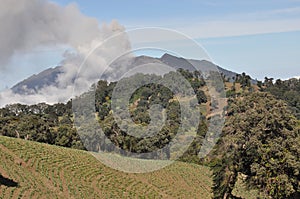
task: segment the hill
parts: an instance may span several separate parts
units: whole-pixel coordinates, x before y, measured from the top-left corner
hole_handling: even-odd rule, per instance
[[[0,192],[0,197],[6,198],[16,193],[23,195],[24,190],[14,189],[8,191],[10,195],[5,192],[11,188],[20,187],[21,183],[30,194],[42,193],[57,198],[64,197],[75,198],[79,195],[83,198],[134,198],[138,197],[161,198],[208,198],[212,196],[208,193],[213,190],[214,198],[231,198],[235,196],[246,198],[299,198],[299,132],[299,121],[292,115],[298,111],[298,100],[299,82],[294,79],[283,82],[277,79],[275,83],[267,77],[265,81],[252,86],[250,76],[244,73],[235,77],[234,82],[225,81],[225,88],[229,103],[225,112],[226,121],[219,140],[211,154],[203,160],[199,160],[198,155],[206,128],[206,122],[211,118],[201,117],[197,131],[197,135],[193,142],[183,155],[182,160],[211,166],[214,184],[213,189],[209,190],[210,171],[207,167],[197,166],[193,164],[177,163],[163,170],[143,175],[129,174],[113,171],[102,165],[86,152],[74,151],[69,149],[53,148],[47,145],[15,144],[21,140],[7,142],[7,138],[3,138],[1,150],[3,151],[2,160],[4,166],[0,166],[0,181],[6,188]],[[85,136],[80,139],[91,144],[85,146],[91,151],[103,151],[115,154],[120,150],[116,146],[125,150],[122,154],[129,152],[150,152],[159,150],[172,139],[174,129],[179,123],[179,107],[172,93],[167,91],[164,87],[153,84],[148,84],[136,90],[131,99],[129,109],[132,113],[132,117],[136,124],[149,125],[149,115],[141,114],[149,108],[150,103],[159,101],[167,110],[167,119],[170,119],[161,131],[153,137],[142,139],[131,137],[123,130],[114,125],[110,109],[110,100],[117,82],[109,82],[102,80],[91,87],[95,89],[95,104],[97,120],[103,126],[105,135],[97,133],[94,123],[86,122],[82,129]],[[1,121],[0,134],[8,136],[13,136],[68,147],[80,148],[80,141],[73,126],[71,106],[71,101],[66,104],[56,104],[52,105],[40,104],[30,106],[18,104],[7,106],[0,110]],[[205,107],[207,100],[205,85],[203,80],[199,73],[179,69],[178,72],[187,78],[197,95],[200,108]],[[133,82],[140,74],[129,78],[121,84],[120,90],[124,89]],[[84,105],[92,90],[73,100]],[[166,160],[176,154],[164,149],[163,153],[155,153]],[[83,115],[80,119],[88,118],[87,110],[82,108]],[[157,159],[154,155],[148,156],[141,155],[145,160],[151,158]],[[282,95],[285,101],[278,100],[281,91],[287,92]],[[163,78],[146,74],[144,78]],[[199,172],[207,173],[205,179]],[[217,109],[220,103],[212,103]],[[40,188],[37,184],[44,184],[44,188]],[[30,187],[26,187],[29,181]],[[24,171],[28,173],[23,176]]]
[[[212,183],[210,170],[206,167],[198,165],[177,162],[161,170],[144,174],[132,174],[120,172],[107,167],[93,157],[90,153],[83,151],[65,148],[18,139],[4,137],[0,136],[0,154],[1,158],[0,173],[0,198],[212,198],[211,187]]]

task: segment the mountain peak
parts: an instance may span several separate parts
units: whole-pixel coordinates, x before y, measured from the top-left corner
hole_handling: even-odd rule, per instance
[[[186,62],[186,59],[181,57],[178,57],[174,55],[168,54],[170,53],[166,53],[162,55],[161,58],[158,59],[163,60],[171,60],[169,59],[176,60],[185,60]]]
[[[28,78],[20,82],[14,86],[12,88],[13,92],[21,94],[26,94],[26,92],[30,91],[30,92],[34,91],[35,92],[45,86],[53,85],[54,84],[56,79],[61,72],[62,74],[62,66],[57,66],[53,68],[49,68],[37,74],[35,74]]]
[[[159,58],[155,58],[148,56],[143,56],[133,57],[128,60],[121,60],[115,63],[117,67],[121,65],[137,66],[149,63],[162,63],[167,65],[177,70],[181,68],[186,70],[193,71],[198,70],[202,71],[206,71],[216,67],[216,65],[209,61],[203,60],[197,60],[187,59],[179,57],[166,53]],[[50,68],[38,74],[32,76],[24,80],[12,87],[13,93],[26,94],[30,91],[31,92],[36,92],[43,87],[52,85],[56,86],[56,81],[59,74],[63,73],[62,66],[59,66],[54,68]],[[236,73],[229,71],[217,66],[218,70],[226,76],[230,78],[235,77]]]

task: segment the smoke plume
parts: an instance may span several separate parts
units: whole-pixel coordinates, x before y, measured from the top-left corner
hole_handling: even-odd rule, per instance
[[[79,10],[75,4],[71,4],[64,7],[54,3],[44,0],[0,0],[0,63],[0,71],[5,69],[10,60],[16,53],[21,54],[36,48],[58,45],[64,45],[74,49],[70,52],[66,52],[62,61],[63,71],[58,77],[55,85],[48,86],[31,95],[21,95],[13,93],[10,89],[0,92],[0,106],[10,103],[24,103],[31,104],[41,102],[54,103],[59,102],[63,102],[69,99],[73,93],[73,88],[74,78],[77,77],[76,83],[83,86],[78,86],[75,95],[77,95],[98,79],[99,75],[117,55],[130,49],[130,45],[123,28],[115,21],[108,24],[99,25],[97,19],[85,16]],[[108,41],[106,40],[113,35],[118,35]],[[98,47],[91,55],[90,51],[96,47]],[[88,58],[83,66],[82,64],[88,55]]]

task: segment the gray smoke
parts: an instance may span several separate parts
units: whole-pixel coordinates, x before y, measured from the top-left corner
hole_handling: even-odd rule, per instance
[[[131,48],[123,27],[114,21],[109,24],[104,24],[100,26],[98,22],[95,18],[87,17],[81,13],[75,4],[71,4],[65,7],[56,4],[45,0],[0,0],[0,70],[4,69],[11,59],[16,53],[20,54],[25,53],[39,47],[44,47],[58,45],[65,45],[73,48],[72,52],[66,52],[62,61],[63,69],[63,73],[58,77],[56,86],[50,86],[43,88],[33,95],[25,96],[14,94],[10,89],[0,93],[0,106],[10,103],[26,103],[30,104],[34,103],[43,102],[52,103],[65,101],[69,99],[73,93],[73,88],[74,78],[77,76],[76,84],[80,85],[74,93],[77,95],[93,83],[94,83],[101,73],[114,58]],[[107,42],[107,39],[114,35],[118,35],[115,36]],[[90,51],[97,47],[91,55]],[[81,63],[88,57],[84,65]]]

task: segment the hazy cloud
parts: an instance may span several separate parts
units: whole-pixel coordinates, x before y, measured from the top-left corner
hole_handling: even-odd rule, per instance
[[[60,101],[65,101],[70,98],[73,92],[73,85],[74,79],[77,75],[79,68],[92,49],[97,48],[89,57],[81,68],[76,84],[89,85],[95,81],[113,58],[124,51],[130,50],[130,45],[124,32],[124,28],[115,21],[100,26],[95,18],[87,17],[81,13],[75,4],[71,4],[65,7],[63,7],[45,0],[0,0],[1,7],[0,8],[0,70],[3,70],[12,57],[18,53],[22,54],[43,46],[62,45],[70,46],[74,51],[65,53],[62,63],[63,67],[63,73],[57,78],[57,87],[51,86],[39,90],[37,94],[25,96],[15,94],[9,90],[3,91],[0,95],[0,105],[2,106],[8,103],[13,103],[17,102],[24,103],[30,103],[45,102],[52,103]],[[108,37],[118,34],[111,41],[107,42]]]

